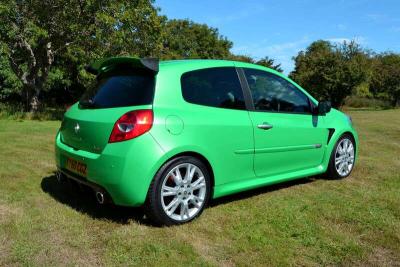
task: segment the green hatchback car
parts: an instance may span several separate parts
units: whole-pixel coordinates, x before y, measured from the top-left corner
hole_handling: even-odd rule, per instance
[[[99,60],[86,69],[97,77],[96,85],[85,92],[81,99],[66,112],[56,139],[55,152],[59,178],[75,180],[92,188],[99,203],[112,203],[125,206],[144,206],[148,215],[156,224],[169,225],[185,223],[199,216],[211,199],[259,187],[308,176],[325,173],[332,178],[343,178],[350,174],[354,166],[358,148],[358,137],[349,116],[330,107],[330,103],[325,101],[319,102],[293,81],[273,70],[257,65],[247,63],[221,60],[189,60],[159,61],[155,59],[141,59],[130,57],[118,57]]]

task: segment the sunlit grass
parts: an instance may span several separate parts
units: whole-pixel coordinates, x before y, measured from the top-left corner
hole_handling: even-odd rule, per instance
[[[400,265],[400,110],[381,111],[350,111],[360,136],[360,156],[353,174],[345,180],[326,180],[311,178],[265,188],[217,200],[194,222],[179,227],[159,228],[150,225],[140,209],[113,207],[99,207],[90,194],[71,186],[64,188],[57,183],[53,174],[55,170],[53,156],[54,137],[60,123],[56,121],[28,121],[0,120],[0,266],[11,265],[51,266],[56,265],[139,265],[144,266],[207,265],[276,265]]]

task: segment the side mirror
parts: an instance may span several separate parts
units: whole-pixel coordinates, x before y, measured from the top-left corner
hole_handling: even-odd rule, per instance
[[[314,113],[316,115],[325,115],[325,114],[330,112],[331,108],[331,102],[329,101],[320,101],[317,106]]]

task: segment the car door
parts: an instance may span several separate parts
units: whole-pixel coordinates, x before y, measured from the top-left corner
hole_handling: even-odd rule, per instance
[[[185,73],[181,76],[182,93],[183,99],[188,103],[186,108],[190,117],[183,118],[185,122],[185,132],[189,134],[193,143],[200,146],[207,151],[205,156],[212,162],[214,174],[217,178],[215,183],[216,185],[229,183],[254,177],[253,167],[253,157],[252,153],[241,153],[243,150],[247,152],[253,148],[252,124],[246,108],[243,92],[237,71],[234,67],[225,66],[193,70]]]
[[[156,118],[165,118],[154,123],[151,133],[160,144],[165,151],[174,151],[173,154],[189,151],[201,154],[211,165],[215,179],[216,192],[218,193],[218,187],[222,185],[255,178],[253,167],[253,127],[246,108],[243,92],[237,71],[233,64],[221,63],[211,66],[206,61],[195,67],[179,69],[178,74],[164,68],[157,77],[157,84],[162,88],[174,87],[181,88],[181,90],[156,90],[154,112]],[[173,82],[173,77],[178,77],[177,82]]]
[[[263,177],[277,175],[284,173],[289,173],[319,166],[322,161],[325,146],[328,135],[328,130],[323,127],[323,117],[312,115],[312,103],[308,96],[293,84],[287,80],[275,74],[266,71],[255,69],[243,68],[241,72],[247,82],[246,86],[249,90],[252,107],[252,109],[249,113],[253,125],[254,139],[254,170],[256,175]]]

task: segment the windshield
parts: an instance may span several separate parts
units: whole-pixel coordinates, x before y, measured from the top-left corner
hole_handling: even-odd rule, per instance
[[[155,81],[154,74],[138,70],[130,70],[128,71],[122,71],[106,73],[98,76],[95,86],[85,92],[79,102],[81,108],[108,108],[132,106],[151,104],[153,100]]]

